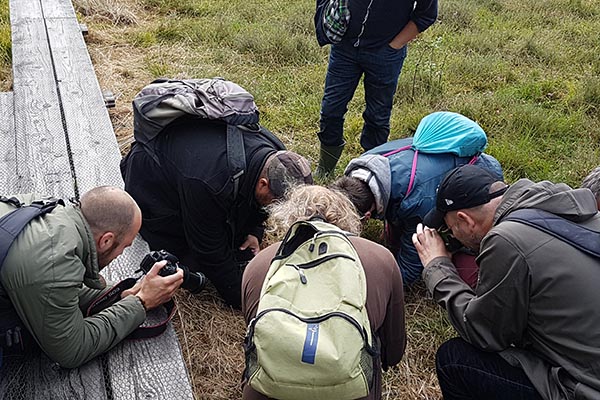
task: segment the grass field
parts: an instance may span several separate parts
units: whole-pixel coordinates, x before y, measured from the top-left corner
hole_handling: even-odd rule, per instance
[[[421,117],[439,109],[459,112],[479,122],[489,136],[488,152],[502,162],[508,182],[524,177],[534,180],[550,179],[578,186],[582,178],[600,162],[600,6],[596,0],[443,0],[438,22],[411,44],[395,99],[391,122],[393,139],[412,135]],[[90,31],[86,40],[103,89],[111,89],[117,96],[117,107],[109,111],[123,152],[127,150],[132,134],[131,98],[155,77],[204,77],[221,76],[236,82],[255,95],[263,125],[278,133],[286,145],[316,163],[318,152],[318,118],[329,49],[317,47],[312,26],[314,0],[75,0],[77,12]],[[211,292],[196,297],[183,293],[179,296],[180,314],[177,327],[198,399],[232,399],[240,397],[239,382],[243,364],[241,344],[245,328],[240,314],[222,307]],[[407,292],[408,349],[401,365],[385,374],[384,399],[440,399],[433,367],[435,350],[440,343],[454,335],[441,310],[433,304],[421,286]],[[337,170],[339,175],[348,161],[362,152],[357,140],[362,124],[363,95],[359,89],[349,107],[346,122],[347,149]],[[0,80],[3,90],[10,90],[10,39],[6,0],[0,0]]]

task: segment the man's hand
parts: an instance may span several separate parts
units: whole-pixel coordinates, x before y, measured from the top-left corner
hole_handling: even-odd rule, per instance
[[[451,255],[446,248],[442,239],[435,229],[424,227],[423,224],[419,223],[416,228],[416,232],[412,237],[412,241],[419,255],[419,257],[424,267],[435,258],[443,256],[447,257],[451,257]]]
[[[178,268],[175,274],[164,277],[157,274],[166,265],[167,261],[165,260],[154,264],[150,270],[139,283],[129,290],[132,291],[139,285],[136,294],[140,298],[148,310],[155,308],[171,299],[175,292],[183,282],[183,270]]]
[[[253,235],[247,235],[246,239],[241,245],[239,249],[243,251],[249,248],[254,256],[255,255],[260,251],[260,246],[258,238]]]

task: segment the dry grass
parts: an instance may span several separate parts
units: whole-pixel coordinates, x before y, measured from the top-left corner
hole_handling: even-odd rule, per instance
[[[172,76],[185,76],[186,66],[190,61],[185,50],[172,43],[145,48],[131,45],[131,37],[139,34],[157,24],[156,15],[152,15],[136,0],[75,0],[76,9],[89,28],[89,34],[86,40],[101,87],[112,90],[117,98],[117,106],[109,111],[122,152],[126,152],[132,139],[133,118],[130,104],[135,94],[156,75],[156,67],[169,55],[167,72]],[[197,399],[236,399],[241,397],[240,380],[244,365],[242,346],[245,326],[241,313],[224,306],[219,299],[214,289],[210,289],[196,297],[184,291],[177,295],[179,312],[175,325],[184,353],[195,394]],[[440,343],[452,335],[452,331],[441,312],[427,296],[424,288],[419,287],[406,294],[406,309],[408,344],[407,351],[400,365],[384,374],[383,399],[406,400],[440,398],[434,367],[435,350]]]
[[[175,325],[184,353],[196,397],[200,399],[237,399],[241,397],[240,380],[244,365],[242,343],[245,330],[245,325],[241,313],[223,305],[218,298],[214,289],[210,288],[207,292],[197,296],[184,292],[179,293],[177,297],[179,312]],[[453,331],[446,322],[442,311],[435,306],[423,287],[418,287],[408,292],[406,298],[406,311],[408,342],[407,350],[401,363],[384,374],[383,391],[383,399],[390,400],[441,399],[434,368],[435,351],[442,341],[452,336]]]

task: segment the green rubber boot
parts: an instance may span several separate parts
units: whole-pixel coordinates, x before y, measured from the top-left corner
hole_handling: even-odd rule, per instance
[[[329,146],[321,145],[320,150],[320,154],[319,163],[315,175],[321,179],[326,178],[331,175],[334,170],[339,159],[343,151],[344,147],[346,143],[345,142],[341,145],[337,146]]]

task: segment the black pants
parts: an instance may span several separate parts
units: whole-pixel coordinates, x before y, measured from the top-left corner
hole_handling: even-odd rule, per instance
[[[541,400],[541,398],[526,375],[521,369],[512,366],[496,353],[486,352],[480,350],[459,338],[454,338],[441,345],[436,354],[436,371],[444,400]]]

